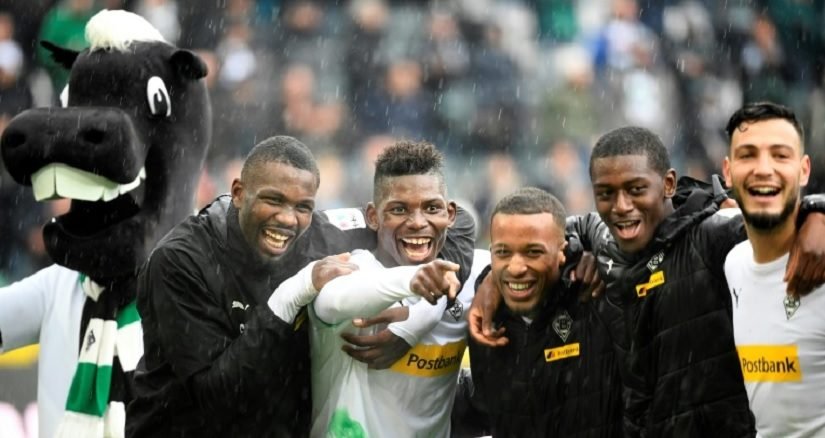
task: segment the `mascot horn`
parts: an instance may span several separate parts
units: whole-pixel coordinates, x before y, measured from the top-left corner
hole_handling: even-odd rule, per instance
[[[0,346],[7,349],[40,342],[39,380],[40,436],[122,436],[124,432],[124,405],[130,398],[131,374],[142,354],[142,333],[135,305],[135,274],[159,239],[193,210],[194,193],[211,134],[211,111],[203,78],[207,72],[204,62],[191,52],[173,47],[142,17],[123,11],[100,11],[85,27],[90,48],[79,53],[42,42],[58,63],[71,70],[69,83],[61,95],[62,108],[42,108],[25,111],[11,121],[0,140],[5,167],[18,183],[32,186],[36,199],[71,198],[71,211],[45,225],[43,232],[47,251],[56,264],[0,290]]]

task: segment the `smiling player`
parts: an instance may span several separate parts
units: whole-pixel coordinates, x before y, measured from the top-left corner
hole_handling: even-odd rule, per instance
[[[328,282],[310,306],[313,421],[311,436],[443,437],[450,435],[450,417],[460,363],[465,350],[466,321],[464,311],[471,302],[475,277],[489,261],[488,251],[476,250],[470,276],[450,307],[446,298],[433,299],[448,287],[457,292],[455,273],[459,266],[436,258],[445,242],[447,230],[454,223],[456,204],[447,198],[442,156],[430,143],[399,142],[385,150],[376,161],[373,201],[367,207],[366,224],[377,233],[377,246],[373,251],[359,250],[353,252],[349,260],[359,270]],[[354,333],[352,319],[370,317],[392,305],[409,313],[407,320],[390,324],[390,330],[406,342],[407,353],[386,370],[373,369],[344,352],[342,335]],[[315,294],[308,277],[313,268],[311,264],[301,272],[281,285],[275,294]],[[419,298],[416,294],[424,296],[436,305]]]
[[[811,169],[810,158],[804,152],[804,131],[791,109],[769,103],[757,103],[746,106],[732,115],[727,128],[730,139],[730,154],[724,162],[725,177],[741,209],[749,238],[732,249],[725,263],[725,271],[732,295],[734,335],[751,407],[756,419],[756,429],[763,437],[784,436],[823,436],[825,432],[825,399],[819,396],[825,389],[825,289],[821,286],[808,295],[797,297],[785,295],[784,269],[789,259],[790,248],[796,234],[796,223],[800,206],[801,188],[807,184]],[[819,272],[821,282],[825,273]]]
[[[494,209],[491,222],[491,277],[504,302],[494,317],[497,325],[505,328],[511,341],[504,347],[492,348],[471,341],[470,348],[473,386],[475,390],[470,404],[485,414],[478,423],[491,422],[475,433],[490,433],[494,436],[565,436],[602,437],[621,436],[622,402],[618,368],[607,328],[598,318],[592,302],[579,302],[576,288],[561,280],[562,267],[565,263],[564,208],[556,198],[540,189],[524,188],[502,199]]]

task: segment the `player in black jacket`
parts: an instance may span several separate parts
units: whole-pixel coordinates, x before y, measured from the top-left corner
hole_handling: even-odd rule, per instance
[[[131,437],[287,437],[307,435],[311,405],[307,324],[300,300],[272,294],[278,285],[312,260],[354,249],[375,246],[375,235],[363,226],[363,217],[353,215],[351,224],[332,224],[326,215],[312,211],[319,179],[317,167],[307,147],[290,137],[274,137],[255,147],[246,160],[241,178],[233,183],[232,197],[223,196],[175,228],[158,245],[139,275],[138,307],[143,319],[145,354],[135,375],[136,395],[127,412],[127,434]],[[470,267],[473,244],[473,222],[466,214],[458,216],[441,256]],[[326,267],[330,272],[348,269],[346,262],[329,258]],[[313,272],[313,283],[319,289],[330,275]]]
[[[593,302],[581,302],[567,278],[561,280],[561,267],[565,263],[564,208],[556,198],[539,189],[526,188],[502,199],[493,211],[491,229],[491,277],[504,302],[495,315],[495,324],[505,329],[510,341],[506,346],[493,348],[470,341],[473,394],[470,404],[484,413],[474,419],[476,431],[504,437],[600,437],[621,436],[622,402],[618,369],[607,330],[593,308]]]
[[[666,151],[658,137],[645,129],[629,127],[609,132],[598,141],[592,153],[590,172],[598,213],[572,220],[585,246],[597,255],[600,273],[607,286],[606,298],[598,304],[599,314],[610,326],[617,352],[624,364],[622,378],[626,388],[626,432],[632,436],[713,436],[742,437],[755,435],[753,416],[750,412],[732,332],[730,297],[723,269],[725,257],[732,247],[746,238],[741,216],[730,218],[716,214],[725,195],[701,189],[696,182],[682,179],[691,186],[677,192],[675,171],[671,169]]]

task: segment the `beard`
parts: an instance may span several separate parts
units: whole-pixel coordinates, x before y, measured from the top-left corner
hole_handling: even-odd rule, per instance
[[[797,192],[788,198],[781,212],[773,214],[771,213],[752,213],[747,210],[738,190],[734,189],[733,193],[735,199],[739,205],[745,222],[755,229],[764,231],[768,231],[773,229],[784,223],[794,212],[799,200],[799,195]]]

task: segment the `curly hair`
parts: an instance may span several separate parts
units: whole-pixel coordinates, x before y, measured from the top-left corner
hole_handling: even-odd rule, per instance
[[[412,175],[433,175],[439,178],[441,191],[447,192],[443,173],[444,161],[443,155],[437,150],[433,144],[426,142],[399,141],[383,151],[376,160],[373,190],[375,202],[379,201],[383,197],[386,180],[393,177]]]

